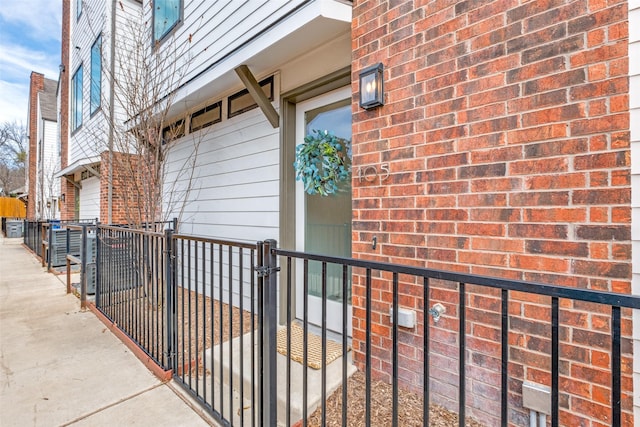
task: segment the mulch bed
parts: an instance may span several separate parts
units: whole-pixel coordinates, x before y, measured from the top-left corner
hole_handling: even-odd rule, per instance
[[[357,372],[348,380],[347,389],[347,427],[365,426],[365,398],[366,386],[364,373]],[[381,381],[372,381],[371,390],[371,421],[378,426],[392,426],[392,385]],[[398,393],[398,426],[423,426],[423,400],[421,395],[400,389]],[[326,403],[326,427],[342,427],[342,385],[329,397]],[[456,413],[447,410],[437,405],[431,404],[429,414],[429,427],[458,427],[458,417]],[[308,427],[321,426],[321,406],[308,419]],[[468,417],[465,424],[468,427],[484,427],[483,425]]]

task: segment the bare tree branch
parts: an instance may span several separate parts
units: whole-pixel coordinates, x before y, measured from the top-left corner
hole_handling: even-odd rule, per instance
[[[16,122],[4,122],[0,127],[0,195],[7,195],[12,191],[25,184],[25,169],[27,158],[27,150],[28,144],[27,131],[26,127]]]

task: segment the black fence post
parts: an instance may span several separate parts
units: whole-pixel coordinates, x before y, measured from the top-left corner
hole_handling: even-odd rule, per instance
[[[51,224],[52,223],[49,223],[48,232],[48,247],[46,252],[47,260],[47,271],[50,271],[52,267],[52,259],[53,237],[53,228]]]
[[[173,244],[173,229],[167,229],[164,236],[165,254],[165,271],[164,275],[165,291],[164,305],[165,311],[165,318],[166,326],[164,340],[166,367],[169,369],[175,369],[174,360],[174,351],[173,347],[175,330],[174,325],[175,315],[174,311],[173,288],[173,261],[174,257]]]
[[[86,308],[87,298],[87,273],[86,269],[87,263],[87,225],[82,225],[81,246],[81,251],[80,255],[81,263],[80,292],[81,306],[82,310]]]
[[[96,255],[94,260],[95,264],[95,303],[96,307],[100,307],[100,274],[101,270],[100,265],[101,249],[99,228],[101,223],[97,222],[96,224],[95,231],[96,237],[95,235]]]
[[[263,403],[264,419],[265,425],[272,426],[277,426],[277,273],[277,256],[270,250],[277,247],[277,241],[270,239],[264,242],[264,252],[263,257],[264,263],[263,274],[265,275],[263,295],[264,318],[262,336],[263,334],[263,396],[269,401]]]

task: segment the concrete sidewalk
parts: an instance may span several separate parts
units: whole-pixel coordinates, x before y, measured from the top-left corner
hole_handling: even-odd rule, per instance
[[[36,258],[23,247],[21,239],[6,239],[0,236],[0,425],[4,427],[13,426],[122,426],[130,425],[151,426],[203,426],[213,424],[178,388],[170,383],[164,384],[156,377],[89,311],[80,311],[80,301],[74,296],[65,294],[64,275],[57,276],[45,272]]]

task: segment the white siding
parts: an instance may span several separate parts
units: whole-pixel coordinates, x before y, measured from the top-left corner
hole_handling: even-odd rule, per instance
[[[52,121],[42,120],[42,127],[44,131],[42,140],[44,145],[43,155],[42,170],[43,197],[45,205],[44,212],[44,217],[52,219],[60,219],[60,213],[56,202],[60,194],[60,179],[54,179],[54,175],[60,168],[60,157],[59,146],[56,133],[57,129],[57,123]],[[51,203],[51,207],[47,209],[46,205],[47,200]]]
[[[170,115],[175,116],[195,107],[209,98],[222,93],[227,94],[243,88],[234,70],[239,65],[246,64],[257,77],[268,75],[280,70],[282,66],[309,52],[326,45],[335,39],[350,32],[351,6],[348,2],[333,0],[249,0],[245,1],[221,0],[214,3],[192,0],[185,0],[183,21],[160,44],[160,52],[176,52],[166,55],[175,68],[167,67],[173,77],[170,86],[181,88],[175,94],[175,103]],[[143,9],[148,14],[147,19],[151,19],[149,7]],[[334,53],[322,59],[332,61]],[[145,0],[147,7],[151,0]]]
[[[96,177],[92,177],[81,181],[82,187],[80,191],[80,200],[79,219],[94,219],[100,217],[100,180]]]
[[[261,111],[256,109],[212,127],[184,138],[171,154],[168,164],[169,172],[166,185],[173,187],[179,169],[190,166],[186,162],[192,155],[194,143],[199,143],[199,147],[191,190],[182,215],[180,232],[203,235],[219,238],[252,241],[278,237],[279,183],[279,133],[265,119]],[[177,179],[177,188],[166,192],[167,196],[181,196],[188,183],[188,171]],[[171,216],[178,216],[183,205],[181,201],[175,200]]]
[[[83,14],[76,20],[76,12],[72,10],[71,23],[70,69],[69,71],[70,81],[79,66],[83,64],[83,79],[82,126],[75,131],[71,130],[68,164],[84,158],[93,157],[108,149],[109,123],[107,118],[109,114],[111,69],[111,22],[112,2],[107,0],[83,0]],[[117,1],[116,10],[116,32],[118,39],[116,46],[123,52],[126,36],[137,26],[128,21],[137,22],[140,17],[140,5],[136,2],[131,0]],[[91,57],[91,48],[99,35],[102,35],[102,67],[101,108],[92,115],[90,111]],[[123,64],[125,60],[115,60],[117,76],[119,72],[118,68]],[[122,109],[116,105],[116,111],[122,120]],[[76,3],[72,2],[72,9]]]
[[[630,93],[631,159],[632,214],[632,293],[640,296],[640,0],[630,0],[629,5],[629,59]],[[634,310],[633,317],[634,357],[633,369],[634,389],[634,415],[636,423],[640,423],[640,370],[640,310]]]
[[[249,0],[245,1],[229,0],[216,1],[212,6],[211,2],[196,0],[184,0],[183,22],[172,35],[161,42],[161,48],[175,49],[179,52],[189,51],[197,54],[190,57],[189,70],[184,79],[188,80],[213,63],[217,62],[283,17],[289,14],[302,4],[305,0]],[[184,57],[177,57],[176,61],[184,61]],[[145,7],[144,11],[149,11],[149,20],[151,8]],[[147,5],[152,0],[146,0]]]
[[[108,31],[110,26],[106,13],[111,10],[107,8],[108,1],[104,0],[84,0],[82,14],[76,19],[75,2],[71,2],[72,6],[70,24],[71,28],[70,49],[70,58],[69,83],[70,83],[79,66],[83,66],[82,126],[75,130],[70,129],[70,139],[68,164],[84,158],[95,156],[105,149],[106,144],[101,114],[95,114],[90,118],[90,85],[91,63],[91,47],[99,35]],[[70,89],[69,115],[71,124],[71,107],[73,103],[73,94]]]

